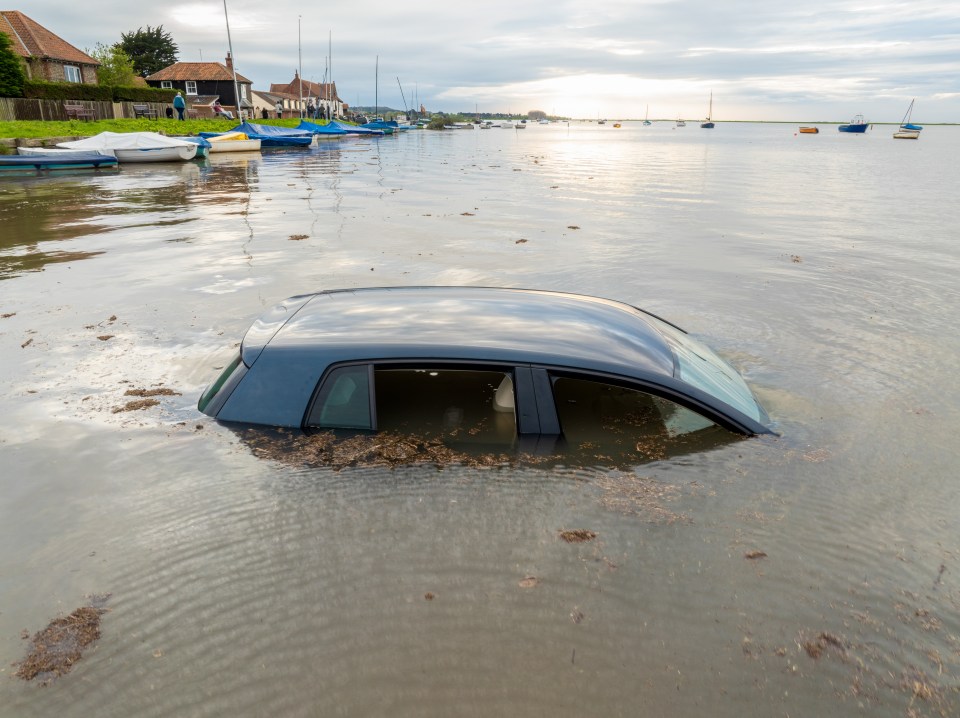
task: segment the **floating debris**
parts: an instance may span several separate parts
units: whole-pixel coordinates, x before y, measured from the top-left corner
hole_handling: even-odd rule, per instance
[[[428,601],[432,601],[435,597],[436,596],[432,592],[428,592],[424,594],[424,599]]]
[[[155,389],[130,389],[124,392],[124,396],[150,397],[157,396],[180,396],[181,393],[168,388],[157,388]]]
[[[293,234],[287,238],[292,241],[297,241],[306,239],[310,236],[306,234]]]
[[[70,616],[53,619],[45,629],[34,634],[27,656],[18,666],[15,676],[28,681],[40,678],[44,683],[70,671],[75,663],[82,657],[83,650],[100,637],[100,617],[106,610],[98,606],[94,605],[76,609]]]
[[[821,632],[816,638],[802,641],[801,645],[808,655],[815,660],[820,658],[827,649],[831,647],[837,650],[842,654],[846,652],[846,647],[844,641],[834,635],[827,632]]]
[[[101,335],[97,336],[97,339],[101,341],[107,341],[115,337],[116,336],[111,334],[107,334],[105,335]]]
[[[475,216],[474,213],[468,212],[463,212],[462,211],[461,216]]]
[[[6,313],[0,314],[0,318],[7,319],[5,318],[10,318],[14,316],[16,316],[16,312],[11,312],[13,313]]]
[[[515,241],[515,244],[521,244],[526,243],[529,241],[527,239],[523,238],[522,238]]]
[[[141,400],[131,401],[121,407],[115,407],[112,409],[112,413],[118,413],[142,410],[159,404],[159,402],[155,399],[143,399]]]
[[[576,624],[580,624],[585,617],[584,613],[578,609],[574,609],[570,614],[571,620]]]
[[[579,226],[575,225],[570,225],[566,228],[573,230],[579,230],[580,228]]]
[[[30,338],[23,343],[21,344],[21,348],[25,348],[31,344],[32,344],[34,338]]]
[[[674,512],[664,507],[663,502],[679,495],[680,490],[677,486],[660,482],[654,479],[624,472],[612,472],[596,478],[595,483],[601,490],[600,505],[607,509],[630,515],[645,515],[655,522],[668,524],[688,520],[686,516]]]
[[[598,535],[595,531],[584,529],[575,529],[573,530],[566,530],[560,531],[560,538],[568,543],[581,543],[591,541]]]
[[[527,589],[536,587],[540,583],[540,579],[536,576],[528,575],[518,582],[518,586],[521,588]]]
[[[250,428],[243,437],[256,456],[293,465],[328,466],[336,470],[351,467],[393,466],[420,464],[433,464],[439,467],[454,465],[477,467],[490,467],[511,464],[511,458],[503,454],[481,453],[473,454],[451,448],[444,444],[443,437],[423,437],[385,432],[374,435],[359,435],[340,439],[332,432],[303,435],[288,435]]]
[[[769,554],[759,550],[751,551],[744,554],[744,557],[749,560],[756,560],[766,558]]]

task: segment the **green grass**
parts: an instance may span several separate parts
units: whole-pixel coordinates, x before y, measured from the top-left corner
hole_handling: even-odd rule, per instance
[[[39,138],[73,136],[92,136],[105,131],[122,132],[153,131],[168,135],[195,135],[201,132],[225,132],[240,124],[236,120],[216,119],[201,119],[180,121],[165,118],[155,120],[143,119],[130,119],[87,121],[10,121],[0,122],[0,138]],[[298,118],[291,119],[250,120],[259,124],[268,124],[285,127],[295,127],[300,123]],[[322,120],[317,124],[326,124]]]

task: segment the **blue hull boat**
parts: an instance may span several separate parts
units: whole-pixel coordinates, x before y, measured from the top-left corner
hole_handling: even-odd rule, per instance
[[[846,133],[865,133],[865,132],[869,125],[864,120],[863,115],[857,114],[849,124],[842,124],[838,126],[838,131]]]
[[[64,151],[69,157],[59,157],[52,155],[32,155],[28,156],[14,155],[0,155],[0,173],[13,172],[27,172],[86,169],[117,168],[118,162],[116,157],[95,152],[84,153]]]

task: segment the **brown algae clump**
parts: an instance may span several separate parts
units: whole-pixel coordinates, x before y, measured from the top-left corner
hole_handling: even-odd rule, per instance
[[[27,656],[19,665],[15,675],[27,681],[33,680],[38,677],[46,681],[69,672],[82,655],[84,649],[100,637],[100,618],[105,609],[92,606],[77,609],[68,616],[55,619],[49,623],[47,627],[34,635]]]

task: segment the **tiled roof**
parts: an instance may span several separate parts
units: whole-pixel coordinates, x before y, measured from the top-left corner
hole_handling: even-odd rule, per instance
[[[10,36],[13,51],[22,57],[48,59],[98,66],[100,63],[39,24],[19,11],[0,11],[0,30]]]
[[[147,81],[233,81],[233,74],[224,64],[213,62],[178,62],[146,77]],[[252,84],[252,81],[237,72],[237,81],[241,83]]]
[[[329,97],[339,100],[336,89],[335,83],[318,83],[306,80],[302,80],[302,92],[304,98],[314,97],[319,97],[324,98]],[[288,94],[299,97],[300,93],[301,81],[295,72],[294,79],[289,83],[285,84],[271,83],[271,92]]]

